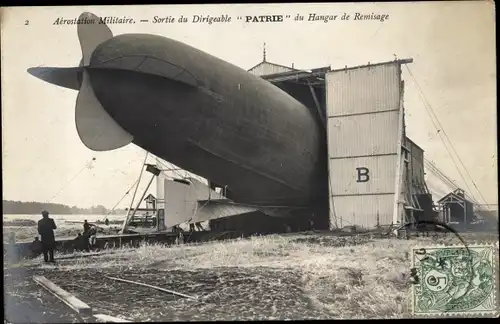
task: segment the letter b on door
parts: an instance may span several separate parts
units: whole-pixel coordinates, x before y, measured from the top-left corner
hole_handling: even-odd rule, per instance
[[[356,168],[357,174],[357,180],[356,180],[358,183],[367,182],[370,180],[369,171],[369,169],[365,167],[358,167],[360,168]]]

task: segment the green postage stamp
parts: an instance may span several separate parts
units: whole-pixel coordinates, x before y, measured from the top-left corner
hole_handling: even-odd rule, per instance
[[[438,317],[497,316],[499,312],[498,299],[499,286],[498,281],[498,245],[491,244],[464,246],[438,246],[414,247],[412,251],[412,315],[420,317]]]

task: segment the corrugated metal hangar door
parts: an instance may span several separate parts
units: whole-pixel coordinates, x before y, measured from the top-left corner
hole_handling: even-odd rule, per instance
[[[352,226],[367,229],[372,229],[378,226],[390,225],[397,220],[401,209],[397,192],[401,192],[401,149],[404,132],[404,117],[402,103],[401,70],[400,62],[393,62],[333,71],[326,74],[327,92],[329,172],[330,208],[330,229]]]

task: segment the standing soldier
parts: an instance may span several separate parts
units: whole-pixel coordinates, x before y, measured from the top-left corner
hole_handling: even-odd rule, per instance
[[[55,262],[54,258],[55,238],[54,231],[57,227],[53,219],[49,218],[49,214],[47,211],[43,211],[42,214],[43,218],[38,221],[38,232],[41,237],[42,249],[44,257],[44,262]]]
[[[91,226],[90,225],[87,221],[88,220],[84,220],[83,227],[83,233],[84,235],[87,234]]]
[[[88,220],[84,220],[83,227],[83,238],[82,240],[86,242],[81,244],[84,244],[84,250],[88,252],[90,251],[90,231],[91,225],[86,221]]]

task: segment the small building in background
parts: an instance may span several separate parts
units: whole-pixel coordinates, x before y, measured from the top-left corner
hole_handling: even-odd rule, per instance
[[[146,208],[148,211],[152,211],[155,213],[157,209],[156,206],[156,201],[157,201],[156,197],[151,194],[149,194],[144,200],[146,203]]]
[[[473,222],[474,218],[474,204],[469,200],[465,196],[465,192],[461,189],[456,189],[456,190],[446,195],[437,202],[440,206],[440,218],[442,222],[447,223],[456,223],[460,224],[467,225]]]

